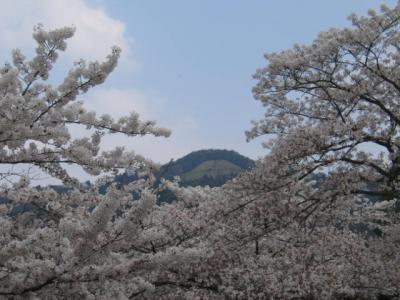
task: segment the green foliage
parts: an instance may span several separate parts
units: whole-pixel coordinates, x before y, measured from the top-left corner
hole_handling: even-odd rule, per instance
[[[200,179],[204,176],[209,176],[207,177],[215,178],[219,176],[230,175],[235,175],[242,171],[242,168],[226,160],[208,160],[203,162],[190,171],[182,175],[182,178],[184,181]]]
[[[254,166],[254,161],[246,157],[245,157],[234,151],[224,150],[218,150],[210,149],[208,150],[201,150],[193,152],[169,164],[162,166],[160,172],[166,178],[172,178],[175,176],[179,176],[183,178],[185,173],[188,173],[194,169],[202,163],[206,161],[216,161],[223,160],[229,162],[243,170],[245,169],[249,169]]]

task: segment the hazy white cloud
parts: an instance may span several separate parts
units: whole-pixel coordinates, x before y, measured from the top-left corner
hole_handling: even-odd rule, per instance
[[[164,113],[167,103],[165,99],[159,97],[146,95],[140,91],[133,89],[98,89],[90,93],[85,99],[85,107],[90,110],[94,110],[99,114],[107,113],[116,118],[129,114],[132,111],[138,112],[142,120],[156,120],[158,125],[172,130],[172,135],[168,138],[147,136],[141,137],[126,137],[120,134],[109,135],[104,138],[102,144],[102,149],[106,150],[114,148],[116,145],[123,146],[128,150],[132,150],[147,157],[157,162],[166,162],[173,158],[177,158],[197,149],[206,147],[196,139],[196,133],[199,129],[199,126],[195,119],[186,114],[177,116],[161,117]]]
[[[94,111],[99,115],[104,114],[108,114],[115,118],[127,115],[133,111],[139,113],[141,120],[156,120],[158,126],[167,128],[172,130],[172,134],[169,138],[148,136],[138,137],[127,137],[122,134],[116,134],[106,135],[103,139],[101,145],[101,150],[110,150],[118,146],[123,146],[126,150],[133,151],[157,162],[163,163],[167,162],[172,158],[176,159],[185,155],[192,151],[208,147],[207,145],[198,140],[196,136],[200,129],[198,122],[188,114],[177,114],[166,117],[165,113],[167,102],[165,98],[154,96],[149,96],[138,90],[132,89],[118,89],[112,88],[104,89],[100,87],[79,98],[87,110]],[[92,131],[88,130],[80,126],[74,125],[70,128],[74,138],[78,138],[90,135]],[[68,168],[73,174],[83,180],[90,178],[76,168]]]
[[[122,65],[133,67],[137,64],[132,60],[131,46],[133,41],[125,36],[125,26],[122,22],[111,17],[100,7],[90,7],[85,0],[39,0],[35,1],[27,0],[2,0],[0,3],[0,10],[4,12],[0,21],[0,43],[2,46],[2,51],[8,51],[16,47],[31,50],[34,41],[31,38],[33,27],[39,23],[42,23],[46,29],[56,28],[73,25],[77,29],[75,35],[68,43],[67,56],[74,60],[81,58],[92,60],[102,60],[110,51],[111,46],[116,45],[122,48]]]
[[[145,157],[159,163],[166,163],[172,159],[176,159],[196,150],[207,148],[207,145],[199,141],[191,135],[182,134],[182,135],[175,131],[174,130],[169,138],[148,136],[140,137],[134,137],[128,138],[119,134],[111,135],[105,137],[102,142],[102,149],[110,149],[115,147],[116,145],[125,147],[126,150],[133,151],[144,156]]]
[[[111,88],[103,89],[100,87],[88,93],[88,95],[84,96],[85,99],[84,104],[87,109],[96,111],[97,114],[108,114],[115,118],[118,118],[126,115],[133,111],[138,112],[142,119],[152,119],[156,118],[157,110],[161,108],[158,104],[156,107],[150,107],[150,105],[154,105],[161,102],[156,99],[151,99],[139,90],[131,89],[119,89]]]
[[[60,62],[56,65],[56,69],[62,69],[61,74],[71,66],[71,62],[81,58],[88,60],[102,60],[110,51],[111,46],[116,45],[122,48],[122,56],[116,71],[121,77],[121,69],[130,73],[141,64],[134,59],[133,50],[133,39],[127,36],[124,23],[108,15],[106,11],[100,6],[89,5],[86,0],[1,0],[0,5],[0,10],[5,12],[0,20],[0,54],[2,61],[10,59],[9,53],[12,48],[19,48],[30,57],[33,53],[35,42],[31,39],[33,27],[41,22],[46,30],[72,25],[76,27],[76,32],[73,38],[69,40],[66,53],[60,56]],[[148,136],[144,137],[130,138],[118,134],[105,137],[102,147],[104,150],[113,148],[117,146],[124,146],[128,150],[132,150],[158,162],[165,162],[172,158],[180,157],[192,151],[206,146],[196,139],[196,133],[199,127],[195,119],[188,114],[166,115],[167,101],[159,96],[154,96],[149,92],[144,93],[138,89],[130,87],[112,88],[107,84],[103,87],[98,87],[81,97],[87,109],[96,111],[98,114],[107,113],[116,118],[134,111],[138,112],[143,120],[154,119],[158,121],[159,126],[170,128],[174,132],[170,138],[156,138]],[[84,128],[71,128],[74,136],[78,137],[89,134]],[[83,173],[77,168],[73,173],[83,179]]]

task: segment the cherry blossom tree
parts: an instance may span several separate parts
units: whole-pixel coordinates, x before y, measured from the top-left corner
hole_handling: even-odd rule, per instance
[[[371,10],[368,17],[350,16],[353,28],[333,29],[323,33],[309,46],[294,45],[294,48],[280,53],[267,54],[268,66],[258,70],[254,77],[259,81],[254,90],[254,95],[266,108],[265,120],[255,123],[253,129],[248,132],[248,137],[253,138],[261,134],[275,134],[278,139],[272,141],[272,155],[283,161],[298,163],[298,167],[291,166],[293,171],[302,170],[300,176],[306,176],[313,172],[334,166],[349,174],[352,187],[348,189],[350,193],[376,196],[382,199],[391,200],[398,197],[399,152],[399,105],[397,100],[400,90],[397,80],[399,73],[399,24],[400,6],[390,9],[383,5],[381,15]],[[289,153],[281,149],[292,149]],[[365,186],[373,182],[378,184]],[[373,147],[375,154],[370,153]]]
[[[264,135],[270,136],[265,144],[270,153],[251,171],[243,175],[230,184],[232,193],[229,203],[234,205],[225,213],[235,216],[228,219],[238,244],[253,248],[253,256],[249,255],[247,248],[239,266],[249,279],[249,283],[235,282],[236,291],[250,298],[265,292],[270,297],[288,299],[399,298],[400,274],[394,267],[399,264],[399,160],[400,141],[399,130],[399,60],[400,4],[391,9],[383,5],[380,13],[370,10],[367,17],[350,16],[352,27],[341,29],[336,28],[320,33],[311,45],[296,45],[291,49],[278,53],[266,54],[267,66],[258,70],[255,75],[258,82],[253,91],[255,97],[266,109],[265,118],[257,122],[247,134],[249,139]],[[254,293],[247,294],[251,288]]]
[[[238,299],[398,299],[400,295],[399,249],[400,245],[399,184],[400,141],[399,130],[399,78],[400,4],[392,9],[382,6],[380,13],[370,10],[367,17],[350,16],[352,27],[322,32],[310,46],[295,45],[292,49],[266,55],[267,66],[256,71],[255,77],[258,81],[254,91],[255,98],[266,107],[265,119],[257,122],[247,134],[249,139],[264,135],[270,135],[265,144],[270,153],[258,162],[256,167],[228,183],[223,188],[211,189],[170,187],[176,194],[181,207],[177,212],[197,222],[182,222],[182,230],[195,233],[207,246],[210,255],[191,271],[201,282],[204,289],[193,295],[198,297]]]
[[[27,60],[19,49],[12,52],[12,63],[6,63],[0,70],[0,164],[1,168],[0,187],[0,299],[129,299],[137,296],[144,297],[156,289],[180,285],[164,276],[170,269],[186,262],[195,263],[203,254],[199,244],[192,248],[176,240],[176,234],[170,235],[162,233],[157,227],[163,219],[162,209],[156,205],[156,191],[153,174],[157,165],[141,156],[119,147],[111,151],[100,151],[100,141],[105,134],[122,134],[130,137],[149,135],[169,137],[170,130],[157,127],[154,121],[141,121],[137,113],[115,120],[108,115],[97,116],[95,112],[87,111],[79,98],[91,88],[102,83],[115,68],[120,54],[120,48],[114,47],[103,63],[78,61],[61,84],[55,87],[48,83],[49,74],[60,52],[66,50],[66,40],[73,36],[74,28],[67,27],[55,30],[45,31],[42,26],[36,26],[33,36],[37,43],[36,54],[32,60]],[[64,193],[57,193],[52,188],[37,189],[30,184],[30,173],[14,167],[19,165],[34,167],[60,180],[69,189]],[[130,172],[138,172],[140,179],[123,187],[110,184],[105,195],[99,193],[99,187],[112,183],[113,176],[121,169]],[[67,164],[79,165],[86,173],[99,177],[94,184],[84,185],[68,174]],[[70,126],[80,126],[87,129],[89,137],[75,138]],[[21,212],[21,205],[30,208]],[[133,193],[140,199],[133,201]]]

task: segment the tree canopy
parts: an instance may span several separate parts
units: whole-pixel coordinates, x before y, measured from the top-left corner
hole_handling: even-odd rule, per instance
[[[31,164],[60,179],[70,188],[64,193],[57,193],[49,187],[41,190],[29,186],[29,173],[4,172],[1,176],[0,235],[0,295],[6,299],[327,299],[396,299],[400,297],[400,253],[399,177],[400,173],[399,99],[400,3],[392,9],[383,6],[380,12],[370,11],[366,17],[351,16],[352,27],[322,32],[311,45],[295,45],[292,49],[266,55],[266,66],[256,71],[254,95],[265,107],[266,113],[247,133],[249,139],[264,135],[269,136],[265,144],[270,152],[252,168],[220,187],[181,187],[178,180],[154,182],[155,164],[136,154],[120,148],[107,152],[100,152],[100,139],[105,134],[121,133],[130,136],[152,135],[169,136],[169,130],[156,127],[154,121],[140,121],[136,113],[118,120],[88,112],[76,98],[90,88],[103,82],[116,65],[120,52],[115,47],[104,63],[78,61],[61,85],[55,88],[45,83],[59,51],[65,50],[65,40],[73,35],[73,28],[46,31],[40,26],[35,29],[34,37],[38,44],[35,57],[27,62],[19,50],[13,51],[13,63],[0,68],[0,164],[7,167],[18,164]],[[95,185],[85,185],[68,175],[65,163],[78,164],[91,175],[102,175]],[[139,173],[137,180],[124,186],[106,184],[120,168]],[[92,137],[77,139],[71,137],[69,123],[87,127]],[[157,195],[166,188],[176,194],[176,202],[156,205]],[[29,203],[34,209],[14,216],[10,212],[21,203]],[[108,188],[104,195],[99,192],[99,186]],[[132,193],[138,195],[138,200],[133,200]]]

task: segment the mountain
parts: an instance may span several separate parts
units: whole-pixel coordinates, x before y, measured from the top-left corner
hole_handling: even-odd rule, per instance
[[[158,175],[167,179],[171,179],[175,176],[179,176],[181,179],[181,184],[184,186],[194,186],[199,185],[203,186],[207,185],[212,186],[219,186],[223,184],[228,180],[238,175],[241,171],[249,169],[254,166],[254,161],[234,151],[209,149],[210,150],[203,150],[195,151],[175,161],[171,161],[171,162],[162,166]]]
[[[252,168],[254,165],[254,161],[234,151],[209,149],[210,150],[201,150],[192,152],[185,156],[162,166],[157,176],[172,180],[174,176],[179,176],[181,180],[180,183],[181,186],[205,186],[207,185],[211,187],[221,186],[227,181],[238,175],[242,171]],[[171,202],[175,200],[175,195],[171,192],[167,190],[160,193],[159,198],[159,202]]]

